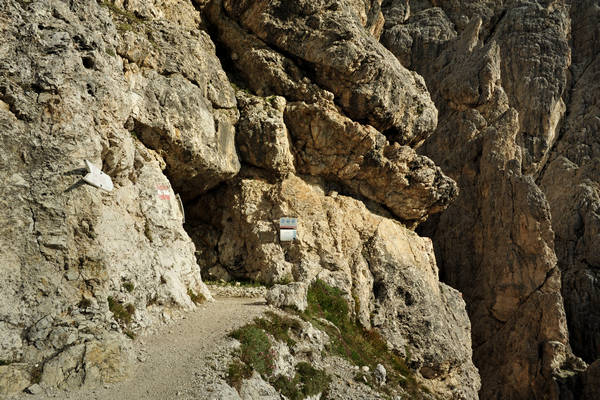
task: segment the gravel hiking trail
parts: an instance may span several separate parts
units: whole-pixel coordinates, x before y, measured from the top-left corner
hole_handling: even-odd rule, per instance
[[[228,362],[231,348],[228,333],[258,317],[268,308],[263,298],[233,298],[215,297],[215,301],[203,304],[196,310],[185,315],[185,319],[160,327],[153,334],[136,338],[133,343],[137,357],[129,378],[125,381],[94,389],[79,389],[68,393],[59,390],[41,395],[22,394],[15,399],[22,400],[28,399],[35,400],[55,399],[76,400],[143,400],[193,399],[206,398],[206,384],[223,379],[210,365]]]

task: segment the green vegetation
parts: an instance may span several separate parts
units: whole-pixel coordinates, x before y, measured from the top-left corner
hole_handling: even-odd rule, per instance
[[[11,362],[6,360],[0,359],[0,366],[4,366],[12,364],[11,363]]]
[[[235,388],[239,391],[241,387],[242,381],[251,377],[252,373],[252,369],[250,366],[239,360],[233,360],[229,366],[228,371],[227,381],[229,385]]]
[[[265,314],[269,319],[260,318],[256,319],[254,323],[255,326],[269,333],[277,340],[285,343],[290,347],[294,346],[296,342],[290,337],[290,330],[299,332],[302,327],[300,322],[296,319],[280,315],[271,311],[267,311]]]
[[[124,331],[123,329],[123,333],[127,336],[132,340],[134,340],[136,336],[136,335],[133,331],[129,329],[125,329]]]
[[[134,288],[134,284],[131,282],[127,281],[123,283],[123,287],[129,292],[133,292]]]
[[[115,23],[117,24],[117,29],[122,32],[125,31],[130,31],[134,30],[135,26],[143,22],[144,21],[133,13],[122,9],[116,5],[108,1],[105,1],[100,4],[108,9],[109,9],[115,19]]]
[[[317,394],[325,391],[329,385],[330,379],[325,372],[315,369],[307,363],[298,363],[295,376],[292,380],[282,376],[273,377],[274,361],[274,352],[267,333],[273,336],[276,340],[284,342],[290,347],[296,343],[292,337],[293,332],[299,333],[302,328],[302,323],[298,319],[280,315],[274,312],[265,312],[266,318],[257,318],[253,322],[229,334],[234,338],[240,341],[241,345],[239,359],[234,360],[229,366],[228,375],[228,383],[238,389],[244,379],[248,379],[252,374],[252,370],[256,370],[264,378],[268,380],[283,394],[287,396],[290,400],[303,399],[307,396]]]
[[[307,294],[308,306],[305,312],[294,311],[300,317],[328,334],[331,341],[328,352],[341,356],[357,366],[369,366],[373,371],[377,364],[382,364],[387,370],[387,384],[381,387],[376,383],[372,374],[359,373],[354,379],[368,384],[377,390],[391,396],[400,387],[414,399],[421,399],[426,389],[419,386],[412,371],[408,368],[406,359],[387,348],[386,342],[376,330],[368,330],[354,320],[344,292],[317,279],[310,287]],[[302,329],[302,322],[293,317],[284,316],[274,312],[266,312],[264,318],[257,318],[252,323],[232,332],[231,336],[239,340],[241,344],[239,359],[234,360],[229,367],[228,382],[238,389],[243,380],[249,378],[254,370],[258,372],[284,395],[291,400],[300,400],[315,394],[326,392],[331,380],[325,372],[314,368],[309,363],[297,363],[295,377],[273,376],[273,350],[267,333],[277,340],[286,343],[289,347],[293,347]]]
[[[232,337],[240,341],[241,345],[240,354],[240,360],[255,370],[264,377],[270,376],[274,368],[274,356],[269,339],[264,331],[255,325],[251,324],[238,329],[230,334]]]
[[[43,370],[43,366],[40,362],[39,364],[35,364],[35,365],[31,370],[30,375],[30,379],[32,384],[40,383],[42,375]]]
[[[387,369],[387,388],[398,386],[402,387],[415,396],[420,390],[412,372],[407,366],[404,358],[388,349],[386,342],[377,331],[364,329],[360,324],[351,319],[349,307],[344,298],[344,294],[341,290],[329,286],[322,281],[318,280],[310,286],[307,296],[308,304],[307,310],[301,316],[329,335],[332,341],[331,351],[336,354],[347,359],[357,366],[367,365],[373,370],[379,362]],[[325,319],[335,325],[338,329],[322,322],[318,319]],[[370,376],[367,383],[374,385]]]
[[[107,300],[108,300],[109,309],[113,314],[114,318],[121,323],[125,324],[125,325],[130,323],[132,317],[135,312],[135,305],[131,304],[124,305],[115,300],[114,298],[109,296]]]
[[[277,390],[291,400],[300,400],[313,395],[326,392],[332,379],[323,371],[316,369],[306,362],[301,362],[296,365],[296,374],[292,380],[284,376],[280,376],[272,382],[272,383]]]
[[[78,304],[78,307],[81,309],[86,309],[90,307],[91,305],[91,301],[88,299],[84,297],[82,297],[82,298]]]
[[[195,294],[192,290],[188,288],[187,293],[190,298],[194,304],[200,304],[206,301],[206,300],[205,296],[201,293]]]

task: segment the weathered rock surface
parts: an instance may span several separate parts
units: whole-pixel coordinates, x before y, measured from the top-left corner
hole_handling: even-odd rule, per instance
[[[242,160],[254,166],[274,171],[283,175],[289,172],[295,172],[294,159],[291,147],[291,141],[284,120],[284,112],[286,105],[285,97],[276,96],[265,98],[254,96],[243,91],[237,91],[238,104],[240,111],[240,119],[237,125],[236,141]]]
[[[568,111],[561,129],[561,133],[540,180],[542,188],[546,194],[551,208],[553,226],[556,236],[555,244],[560,268],[563,274],[562,294],[564,298],[573,350],[588,362],[593,362],[600,357],[600,292],[597,285],[600,274],[600,173],[600,141],[597,134],[600,128],[598,106],[600,85],[599,28],[595,22],[600,14],[596,6],[589,2],[572,4],[571,13],[573,28],[573,63],[570,90],[567,102]]]
[[[285,119],[293,138],[299,172],[322,177],[342,183],[356,193],[386,206],[401,220],[409,222],[421,222],[429,216],[445,209],[457,196],[457,186],[453,180],[445,176],[442,172],[430,159],[419,155],[410,147],[389,143],[384,135],[368,125],[362,125],[339,114],[331,105],[323,104],[289,103],[285,112]]]
[[[301,64],[313,78],[314,82],[335,94],[336,101],[351,118],[369,123],[379,130],[388,132],[391,137],[403,144],[417,144],[427,137],[436,126],[437,112],[430,99],[422,78],[418,75],[405,69],[364,27],[351,2],[314,1],[301,1],[292,5],[284,2],[246,2],[214,1],[209,12],[211,22],[217,26],[220,39],[227,45],[234,41],[232,35],[245,36],[240,33],[240,27],[249,30],[251,35],[246,34],[246,41],[256,43],[256,37],[267,47],[282,51],[298,61],[287,58],[270,62],[276,65],[271,75],[280,75],[282,80],[286,81],[289,73],[277,73],[283,69],[281,64]],[[246,61],[242,67],[250,67],[253,71],[264,66],[265,62],[252,64]],[[303,78],[303,74],[291,69],[292,77]],[[231,48],[236,54],[233,61],[240,58],[233,44]],[[258,44],[250,46],[260,53]],[[261,93],[287,95],[280,91],[276,93]],[[260,55],[256,58],[262,60],[266,56]]]
[[[175,172],[173,178],[183,188],[183,176],[177,176],[177,156],[193,159],[221,157],[224,164],[233,165],[238,161],[228,157],[233,146],[233,119],[220,119],[220,113],[235,114],[235,99],[206,34],[177,28],[174,22],[149,20],[164,18],[173,13],[153,3],[154,9],[165,13],[134,20],[131,13],[92,1],[66,2],[50,0],[37,2],[1,2],[0,9],[2,36],[0,40],[0,204],[2,209],[0,235],[0,269],[4,277],[0,283],[0,359],[9,365],[1,366],[0,394],[24,389],[32,379],[41,379],[41,385],[66,387],[82,384],[95,385],[124,377],[128,368],[127,337],[114,331],[141,329],[194,307],[189,294],[200,294],[210,299],[194,257],[194,246],[182,226],[182,213],[170,183],[162,169]],[[115,189],[109,193],[81,183],[85,158],[103,169],[113,180]],[[162,137],[155,150],[149,149],[127,129],[136,118]],[[232,143],[207,153],[193,146],[210,147],[207,137],[219,136],[219,132],[226,132],[213,143]],[[145,61],[138,59],[131,44],[145,41],[151,46],[138,46],[138,52],[147,52]],[[235,173],[236,167],[223,175],[217,165],[211,173],[222,178]],[[146,131],[138,136],[150,144]],[[173,51],[173,40],[183,46]]]
[[[424,144],[422,153],[430,157],[459,185],[460,195],[444,214],[429,223],[423,232],[432,236],[444,280],[463,291],[473,325],[474,359],[482,375],[481,398],[558,398],[560,389],[557,379],[585,366],[570,351],[557,257],[555,252],[554,221],[571,218],[552,206],[552,196],[558,197],[559,189],[547,199],[534,180],[546,166],[552,148],[560,146],[559,123],[565,112],[565,96],[571,57],[568,38],[575,21],[570,20],[566,2],[443,2],[434,7],[428,2],[407,2],[391,0],[383,3],[382,8],[386,21],[382,42],[404,63],[423,75],[440,112],[437,130]],[[544,183],[541,188],[549,194]]]
[[[133,29],[122,32],[122,39],[116,51],[125,60],[124,71],[131,89],[133,104],[126,128],[131,131],[148,147],[157,151],[164,159],[167,165],[166,172],[175,188],[185,199],[194,197],[236,174],[240,167],[236,152],[234,135],[238,114],[234,92],[215,54],[214,45],[206,33],[197,29],[186,31],[171,21],[154,20],[146,22],[138,22]],[[132,5],[129,9],[136,11],[136,7]]]
[[[245,170],[244,177],[235,178],[231,183],[203,198],[188,211],[191,220],[202,220],[201,231],[194,233],[204,245],[201,251],[214,252],[206,258],[213,260],[235,277],[274,283],[284,281],[310,282],[318,278],[344,290],[363,326],[377,326],[394,348],[402,353],[410,351],[414,369],[420,372],[429,388],[447,396],[453,395],[476,399],[478,376],[470,361],[470,349],[468,345],[470,330],[459,293],[439,283],[432,245],[428,239],[421,238],[395,221],[370,212],[362,202],[327,190],[321,181],[310,182],[291,175],[280,182],[270,183],[256,171]],[[298,240],[293,242],[278,242],[278,223],[281,216],[295,216],[299,217]],[[284,294],[280,286],[275,286],[274,300],[289,306],[297,295],[296,289]],[[221,235],[202,235],[210,225]]]

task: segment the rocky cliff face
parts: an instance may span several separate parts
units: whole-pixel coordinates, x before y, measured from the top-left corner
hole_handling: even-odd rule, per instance
[[[481,398],[557,398],[561,389],[560,379],[570,374],[561,369],[583,369],[582,363],[573,357],[569,347],[579,356],[589,361],[596,359],[594,317],[589,318],[598,290],[592,288],[595,267],[589,249],[598,247],[592,241],[598,187],[591,171],[594,157],[589,132],[597,130],[590,123],[590,110],[593,82],[595,52],[591,41],[597,34],[597,26],[588,24],[597,9],[579,3],[519,1],[454,3],[386,1],[382,7],[386,22],[381,41],[407,66],[422,74],[439,111],[439,126],[421,149],[458,182],[461,194],[443,215],[430,221],[422,232],[432,236],[444,280],[464,292],[473,325],[474,358],[482,376]],[[586,96],[577,85],[585,85]]]
[[[126,377],[129,335],[193,309],[195,300],[212,298],[200,275],[218,279],[252,279],[274,285],[270,301],[302,308],[308,284],[318,278],[342,290],[362,326],[378,329],[393,350],[409,357],[420,384],[442,399],[592,398],[597,391],[597,362],[581,375],[575,374],[599,357],[597,268],[600,233],[600,197],[598,151],[598,7],[592,2],[514,0],[449,2],[398,0],[241,1],[213,0],[35,2],[0,0],[0,166],[2,218],[0,241],[0,296],[0,395],[21,390],[36,380],[47,386],[95,385]],[[115,183],[114,191],[108,192],[81,183],[85,158],[101,168]],[[299,217],[298,240],[287,244],[278,240],[278,219],[284,216]]]

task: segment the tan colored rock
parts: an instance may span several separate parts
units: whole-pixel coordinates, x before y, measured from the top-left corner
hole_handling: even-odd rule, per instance
[[[591,364],[600,357],[600,292],[596,284],[600,278],[600,257],[598,247],[600,236],[600,142],[597,133],[600,128],[597,105],[599,98],[600,61],[597,56],[600,29],[590,20],[598,17],[599,11],[589,2],[573,4],[571,17],[574,24],[588,28],[573,31],[573,85],[567,105],[568,113],[562,126],[561,135],[540,178],[541,186],[548,198],[552,213],[553,228],[556,234],[556,250],[563,277],[562,291],[569,324],[571,344],[575,353]]]
[[[424,3],[405,5],[400,1],[390,0],[382,5],[387,22],[381,41],[423,75],[440,111],[438,129],[424,144],[422,153],[432,158],[460,187],[460,196],[438,219],[434,219],[422,231],[433,238],[440,267],[446,282],[463,291],[473,326],[474,360],[482,375],[481,398],[559,398],[560,388],[559,377],[574,373],[581,364],[570,352],[564,309],[560,292],[560,277],[555,251],[550,209],[543,193],[529,174],[540,171],[557,137],[557,124],[564,110],[562,97],[566,86],[566,71],[570,64],[570,53],[567,43],[569,25],[564,4],[523,2],[516,6],[482,0],[473,2],[443,2],[436,8]],[[537,349],[547,349],[543,355]]]
[[[271,294],[276,304],[300,303],[298,289],[318,278],[344,291],[358,318],[365,327],[377,326],[396,351],[410,351],[415,370],[422,372],[423,384],[441,395],[475,398],[479,385],[477,372],[470,362],[469,323],[463,310],[464,304],[457,292],[439,283],[431,240],[420,237],[397,222],[369,211],[361,201],[326,190],[323,182],[315,179],[307,181],[291,175],[279,182],[270,182],[256,170],[246,170],[243,177],[236,178],[224,187],[202,198],[189,212],[191,230],[198,220],[221,232],[217,244],[203,241],[202,232],[207,231],[204,224],[196,234],[199,251],[215,251],[213,260],[235,277],[274,283],[293,280],[292,286],[275,285]],[[279,242],[279,218],[285,216],[298,217],[298,240],[291,242]]]
[[[590,365],[583,378],[583,383],[581,386],[582,392],[581,399],[586,400],[592,400],[598,398],[600,395],[600,361],[597,361]]]
[[[114,12],[95,1],[79,1],[72,4],[49,0],[32,3],[5,2],[0,5],[3,33],[0,39],[0,100],[9,107],[0,107],[0,220],[0,271],[4,277],[0,283],[0,359],[10,363],[8,370],[15,382],[10,390],[22,390],[36,364],[44,366],[42,378],[48,385],[68,388],[87,382],[92,386],[116,379],[125,372],[128,354],[122,329],[138,331],[196,307],[187,293],[201,293],[210,300],[210,294],[202,282],[194,255],[195,247],[181,225],[183,216],[171,184],[163,172],[168,163],[156,152],[146,147],[124,127],[139,103],[139,94],[132,90],[132,83],[146,75],[155,78],[153,88],[171,96],[159,97],[163,104],[156,109],[175,119],[173,101],[181,115],[191,111],[199,103],[222,108],[228,106],[210,94],[210,86],[198,78],[197,85],[191,83],[190,63],[185,64],[176,78],[159,77],[117,54],[123,32],[117,29],[117,17]],[[115,185],[110,193],[82,183],[86,158],[110,176]],[[115,304],[129,305],[131,321],[118,320],[109,309],[109,296]],[[179,88],[189,90],[178,97],[191,101],[189,109],[172,97]],[[213,87],[220,87],[213,78],[220,75],[203,72]],[[211,54],[215,62],[214,47],[206,47],[203,54]],[[230,87],[231,108],[235,107],[235,98]],[[14,364],[24,365],[16,377]],[[151,121],[155,125],[170,126],[163,121]],[[190,39],[190,47],[202,45]],[[140,36],[146,27],[140,26]]]
[[[367,122],[382,131],[386,131],[395,140],[403,144],[418,144],[436,127],[437,112],[430,99],[421,76],[405,69],[392,54],[377,42],[363,27],[358,16],[348,1],[331,3],[326,1],[320,2],[301,1],[293,6],[258,1],[241,3],[224,1],[223,6],[228,16],[273,48],[280,49],[301,60],[311,70],[315,82],[336,95],[336,101],[351,118]],[[214,7],[217,13],[220,1],[215,1]]]
[[[269,289],[265,297],[268,303],[280,308],[289,307],[293,307],[298,310],[303,311],[307,309],[307,298],[306,300],[308,285],[304,282],[294,282],[285,285],[277,284]]]
[[[298,170],[303,173],[319,176],[342,183],[356,193],[385,205],[400,219],[409,223],[417,223],[426,219],[429,215],[442,211],[457,195],[456,183],[449,178],[427,158],[417,155],[413,149],[395,144],[391,145],[383,135],[370,126],[357,123],[341,115],[330,105],[322,104],[290,103],[285,110],[285,121],[289,127],[297,154]]]
[[[4,365],[0,366],[0,396],[6,396],[23,391],[23,390],[31,384],[30,375],[27,366],[11,364],[13,365]]]
[[[240,112],[240,119],[236,127],[236,144],[242,160],[254,166],[271,170],[283,175],[290,172],[295,172],[294,162],[288,130],[284,121],[284,112],[286,104],[285,98],[278,96],[263,98],[246,93],[239,90],[236,94],[238,101],[238,105]]]

